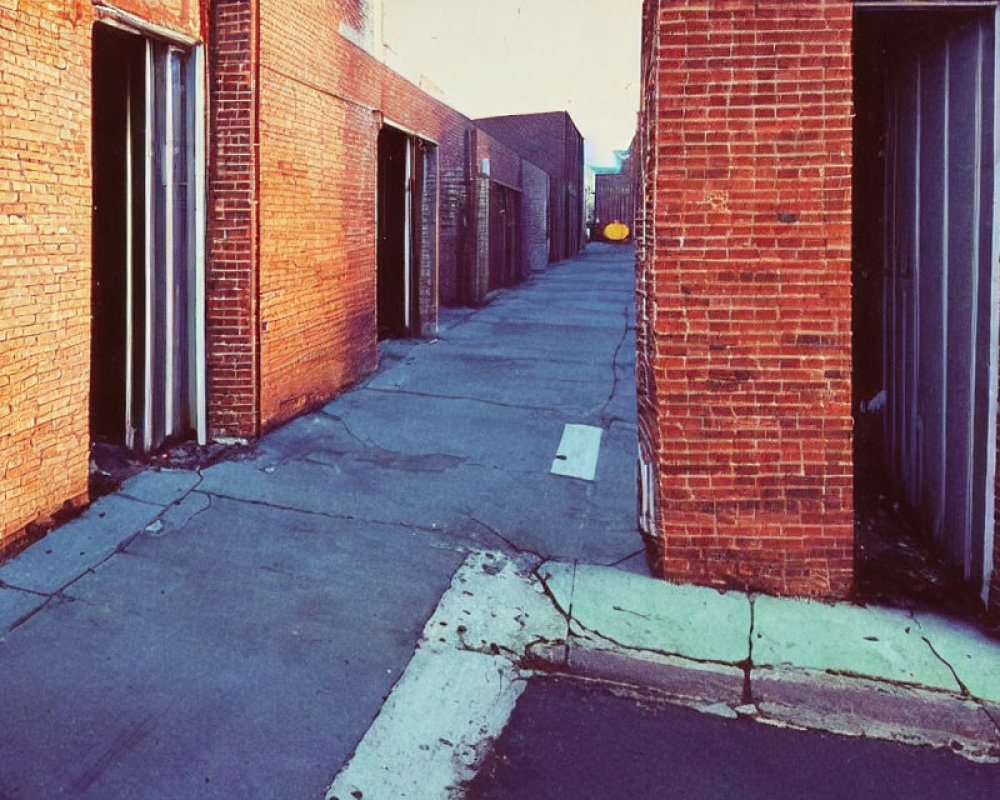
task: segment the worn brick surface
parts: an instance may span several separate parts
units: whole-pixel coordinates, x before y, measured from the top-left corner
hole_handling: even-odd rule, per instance
[[[852,114],[851,3],[846,0],[725,0],[684,4],[647,0],[644,10],[644,93],[640,137],[646,148],[638,262],[640,434],[643,457],[654,465],[655,507],[646,526],[658,545],[658,573],[679,580],[808,595],[843,596],[851,587],[853,526],[850,384],[851,372],[850,238]]]
[[[78,504],[87,500],[89,441],[90,318],[92,181],[91,166],[91,36],[98,9],[86,1],[8,0],[0,3],[0,224],[0,434],[0,551],[19,541],[27,525],[50,515],[67,503]],[[200,7],[194,0],[124,0],[115,5],[143,19],[197,38],[200,31]]]
[[[253,438],[259,432],[259,335],[257,321],[257,249],[258,243],[257,170],[257,135],[258,103],[254,92],[257,44],[255,3],[238,0],[218,0],[212,4],[209,64],[209,151],[206,313],[207,355],[207,409],[209,437]]]
[[[548,212],[549,188],[550,178],[546,172],[525,159],[522,163],[522,188],[523,192],[522,215],[522,233],[524,249],[522,258],[525,274],[544,269],[548,262],[549,247]]]
[[[433,334],[436,323],[439,286],[447,302],[469,302],[464,276],[474,261],[475,230],[470,207],[472,122],[389,69],[355,42],[365,38],[349,35],[358,22],[346,4],[334,5],[344,12],[331,14],[330,4],[316,0],[265,1],[261,3],[260,116],[260,293],[261,425],[268,428],[332,396],[373,369],[376,363],[375,198],[378,125],[383,120],[436,145],[440,198],[425,193],[421,261],[422,333]],[[514,185],[520,186],[520,158],[508,149],[494,142],[492,159]],[[431,211],[436,203],[440,210],[437,231]]]
[[[529,161],[547,172],[550,178],[549,214],[550,261],[556,261],[576,255],[584,245],[583,208],[583,138],[567,112],[560,111],[543,113],[483,118],[476,120],[476,124],[484,131],[513,149]]]
[[[92,17],[88,4],[23,1],[17,4],[0,4],[0,242],[0,540],[5,540],[36,519],[57,510],[66,500],[84,500],[87,492],[91,206],[90,171],[90,28]]]

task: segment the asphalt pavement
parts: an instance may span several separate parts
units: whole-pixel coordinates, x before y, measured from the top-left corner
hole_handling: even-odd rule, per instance
[[[634,521],[635,413],[631,251],[598,246],[581,258],[555,266],[482,309],[445,311],[438,339],[384,343],[379,371],[352,391],[268,435],[247,455],[200,470],[147,470],[0,568],[0,653],[4,690],[0,695],[0,796],[15,798],[320,798],[360,741],[413,655],[425,623],[468,554],[484,550],[647,571]],[[586,424],[603,432],[596,478],[587,482],[549,473],[566,424]]]
[[[1000,786],[1000,767],[973,763],[946,751],[931,751],[898,743],[765,726],[746,719],[723,719],[618,688],[569,680],[537,678],[526,688],[506,728],[467,791],[468,800],[605,800],[609,798],[709,798],[716,800],[883,800],[887,798],[977,800],[996,797]]]
[[[351,391],[265,437],[248,451],[203,469],[148,469],[0,568],[0,719],[0,798],[388,798],[460,798],[487,758],[480,789],[537,796],[510,748],[515,739],[542,759],[553,781],[563,768],[544,725],[577,689],[538,681],[555,673],[631,686],[682,708],[656,712],[752,749],[779,724],[905,744],[910,762],[935,763],[941,755],[989,764],[1000,758],[1000,644],[960,621],[924,613],[762,597],[665,583],[651,579],[636,526],[633,253],[629,247],[591,245],[581,257],[553,265],[479,309],[446,310],[436,339],[382,343],[380,370]],[[601,717],[652,759],[663,732],[632,722],[599,692],[585,701],[591,715],[574,721],[577,760],[599,759]],[[645,786],[660,785],[660,765],[650,764]],[[715,796],[693,784],[688,796]]]

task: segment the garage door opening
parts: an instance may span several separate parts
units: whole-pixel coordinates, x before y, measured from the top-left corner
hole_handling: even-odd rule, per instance
[[[378,136],[377,227],[377,318],[379,339],[411,337],[435,334],[437,322],[437,213],[438,195],[436,146],[389,125],[383,125]]]
[[[92,439],[146,452],[197,434],[204,441],[204,348],[202,276],[201,169],[199,142],[198,74],[201,69],[192,50],[109,25],[97,24],[93,36],[93,166],[94,170],[92,371],[90,416]]]
[[[521,240],[520,228],[521,220],[521,192],[492,180],[490,186],[489,235],[489,267],[488,290],[493,290],[513,285],[522,279]]]
[[[854,382],[856,418],[856,494],[861,525],[872,524],[872,496],[882,495],[899,515],[893,526],[910,528],[938,554],[961,583],[986,601],[993,559],[997,360],[995,105],[995,7],[982,4],[922,4],[858,3],[855,21],[854,250]],[[859,557],[859,583],[865,580],[866,563]]]

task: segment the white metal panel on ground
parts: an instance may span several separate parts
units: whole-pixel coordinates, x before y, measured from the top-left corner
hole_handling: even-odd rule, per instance
[[[595,477],[603,429],[592,426],[575,424],[566,424],[562,437],[550,470],[552,474],[592,481]]]

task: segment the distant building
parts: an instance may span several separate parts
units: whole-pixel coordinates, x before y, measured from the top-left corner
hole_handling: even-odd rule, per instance
[[[596,239],[606,238],[617,241],[621,240],[623,231],[620,226],[624,225],[628,229],[623,238],[631,239],[634,235],[635,221],[634,180],[629,149],[614,151],[617,163],[616,168],[602,169],[595,177],[595,191],[591,238]],[[610,234],[608,230],[608,225],[615,225],[617,229]]]
[[[549,223],[549,261],[557,261],[577,255],[585,245],[585,231],[583,169],[583,138],[569,114],[563,111],[482,118],[474,120],[477,126],[546,172],[550,178]]]

